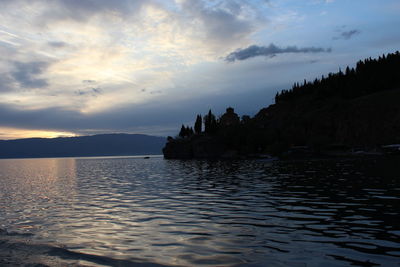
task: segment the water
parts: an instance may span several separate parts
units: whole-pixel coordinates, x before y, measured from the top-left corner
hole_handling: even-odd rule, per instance
[[[32,233],[34,241],[40,243],[54,244],[70,251],[128,262],[148,262],[169,265],[194,266],[202,265],[207,266],[344,266],[351,265],[374,266],[400,266],[400,159],[334,160],[280,162],[244,161],[179,161],[150,158],[133,157],[125,158],[0,159],[0,228],[19,233]]]

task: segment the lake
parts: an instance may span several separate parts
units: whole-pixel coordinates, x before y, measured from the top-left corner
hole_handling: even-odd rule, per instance
[[[166,160],[160,157],[110,157],[98,158],[0,159],[0,229],[7,230],[11,239],[28,234],[32,247],[36,244],[46,244],[63,249],[59,256],[67,258],[78,255],[82,261],[95,264],[128,266],[132,263],[143,262],[165,265],[192,266],[337,266],[359,265],[364,266],[400,266],[400,158],[262,162],[255,160],[233,161],[194,161]]]

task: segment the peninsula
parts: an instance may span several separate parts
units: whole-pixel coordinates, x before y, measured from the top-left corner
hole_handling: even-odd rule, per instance
[[[230,106],[223,115],[218,118],[210,111],[203,117],[199,114],[193,127],[182,125],[179,135],[174,138],[169,136],[163,151],[165,159],[220,158],[239,158],[258,157],[262,155],[272,155],[283,156],[301,151],[301,154],[317,154],[366,153],[380,153],[385,150],[398,152],[400,139],[400,54],[397,50],[397,52],[381,56],[376,59],[369,58],[358,62],[355,68],[347,67],[344,71],[340,70],[336,73],[329,73],[326,77],[294,84],[292,88],[277,93],[274,104],[262,109],[253,117],[245,115],[240,118]]]

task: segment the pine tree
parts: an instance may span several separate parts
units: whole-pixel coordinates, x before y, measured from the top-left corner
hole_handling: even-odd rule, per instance
[[[217,128],[218,128],[216,117],[212,114],[212,115],[210,123],[210,133],[213,134],[217,132]]]
[[[181,129],[179,133],[179,137],[184,138],[186,135],[186,129],[184,125],[182,123]]]
[[[345,72],[346,76],[349,76],[350,74],[350,70],[349,66],[347,66]]]
[[[275,96],[275,103],[278,103],[279,101],[280,95],[278,91]]]
[[[196,121],[194,127],[194,132],[197,134],[201,134],[202,130],[202,119],[201,115],[197,115]]]
[[[188,129],[188,135],[189,137],[194,135],[194,131],[192,127],[191,127],[189,128]]]
[[[204,116],[203,121],[204,119],[205,129],[205,133],[210,134],[215,133],[217,129],[217,122],[214,114],[212,114],[211,109],[210,109],[207,115]]]

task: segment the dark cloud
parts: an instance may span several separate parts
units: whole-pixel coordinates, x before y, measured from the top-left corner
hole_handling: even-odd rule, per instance
[[[88,80],[82,80],[82,83],[90,84],[95,83],[97,82],[94,80],[86,79]]]
[[[205,23],[208,37],[214,40],[225,40],[244,36],[251,32],[252,28],[252,24],[250,22],[241,20],[232,14],[222,10],[206,10],[202,12],[202,17]]]
[[[102,93],[102,89],[100,88],[91,88],[91,91],[96,94],[101,94]]]
[[[94,88],[89,88],[81,90],[79,90],[75,91],[75,94],[80,96],[84,96],[86,95],[96,97],[100,94],[102,94],[102,89],[98,87],[97,88],[93,87]]]
[[[81,96],[85,95],[86,94],[88,93],[82,90],[78,90],[74,92],[76,93],[74,94]]]
[[[117,16],[120,18],[129,18],[138,13],[144,5],[150,5],[157,1],[149,0],[118,0],[114,1],[110,0],[52,0],[50,1],[46,0],[42,1],[38,0],[0,0],[0,6],[3,10],[9,7],[18,9],[37,3],[43,3],[47,8],[41,13],[35,14],[35,25],[41,27],[46,27],[51,26],[54,22],[63,21],[70,21],[85,22],[97,15],[104,15]]]
[[[253,45],[243,49],[238,49],[225,57],[225,60],[229,62],[233,62],[237,60],[245,60],[249,58],[260,56],[267,56],[272,57],[278,54],[289,53],[312,53],[331,52],[331,48],[325,49],[326,48],[310,47],[299,48],[296,46],[289,46],[285,48],[281,48],[271,43],[269,46],[261,46]]]
[[[344,31],[340,32],[340,35],[338,36],[333,37],[334,40],[342,39],[344,40],[348,40],[352,38],[352,37],[361,33],[361,31],[356,29],[352,29],[354,30]]]
[[[42,14],[38,18],[38,25],[48,25],[56,21],[71,20],[73,21],[84,22],[97,15],[109,15],[114,16],[116,15],[120,18],[126,18],[141,10],[143,5],[151,3],[153,1],[139,0],[132,1],[128,0],[109,1],[111,0],[55,0],[48,3],[51,10]]]
[[[155,91],[151,91],[150,94],[154,95],[155,94],[161,94],[164,92],[161,90],[153,90]]]
[[[143,2],[141,1],[134,1],[120,0],[116,1],[102,0],[58,0],[58,2],[68,13],[72,18],[79,20],[84,20],[89,17],[95,14],[105,12],[113,12],[123,14],[130,10],[130,6],[129,2]]]
[[[145,127],[158,126],[168,124],[177,119],[178,112],[172,112],[167,108],[158,109],[153,105],[140,105],[133,107],[124,107],[111,111],[92,114],[87,114],[76,111],[59,108],[46,108],[34,110],[24,110],[8,104],[0,104],[0,125],[4,127],[8,127],[30,129],[41,129],[78,132],[83,131],[101,132],[102,131],[127,132],[131,129],[141,127]],[[170,116],[175,115],[175,118]]]
[[[41,74],[46,70],[49,65],[49,63],[41,61],[34,61],[30,62],[14,62],[15,71],[11,72],[11,76],[23,87],[28,88],[42,88],[48,86],[47,80],[35,77]]]
[[[48,45],[54,48],[62,48],[68,46],[68,44],[64,42],[56,41],[52,42],[48,42]]]
[[[210,42],[226,43],[228,41],[236,41],[251,34],[256,27],[257,22],[262,20],[260,11],[253,7],[245,1],[224,1],[216,2],[216,4],[199,0],[187,0],[183,3],[183,7],[186,13],[190,14],[190,20],[198,20],[204,28],[207,40]],[[250,10],[254,13],[254,17],[249,16],[246,12],[246,16],[243,14],[244,10]]]
[[[64,7],[68,9],[73,10],[80,12],[91,13],[95,13],[104,11],[119,12],[124,13],[129,11],[129,7],[138,5],[144,2],[143,0],[134,0],[136,1],[124,0],[113,1],[107,0],[57,0],[58,4],[59,2]],[[133,4],[132,2],[137,2]]]
[[[47,27],[51,27],[54,23],[66,21],[72,21],[80,23],[84,23],[95,17],[100,17],[107,24],[110,18],[127,19],[140,21],[140,12],[147,6],[155,6],[162,9],[167,9],[173,12],[178,12],[176,16],[178,23],[182,25],[182,29],[193,26],[196,31],[199,35],[195,38],[203,38],[210,42],[218,44],[225,44],[239,41],[243,38],[247,37],[256,30],[258,25],[264,21],[261,6],[266,5],[269,1],[259,0],[254,2],[250,1],[230,0],[215,1],[195,0],[185,0],[181,5],[172,3],[176,1],[144,0],[119,0],[115,1],[109,0],[53,0],[51,1],[45,1],[46,8],[35,17],[34,25],[40,28]],[[33,1],[25,0],[16,0],[10,1],[5,1],[14,8],[19,8],[25,5],[31,5]],[[64,47],[67,44],[59,42],[51,42],[50,46],[56,48]]]
[[[0,92],[5,92],[12,91],[13,89],[13,85],[12,87],[13,80],[8,73],[1,73],[0,76]]]

